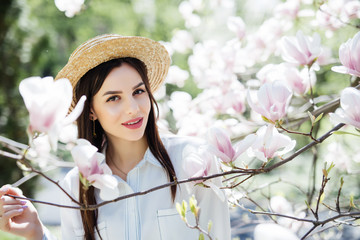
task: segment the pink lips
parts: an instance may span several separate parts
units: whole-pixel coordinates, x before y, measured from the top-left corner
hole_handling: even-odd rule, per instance
[[[141,127],[143,122],[143,117],[140,117],[133,119],[126,122],[122,123],[122,125],[130,129],[137,129]]]

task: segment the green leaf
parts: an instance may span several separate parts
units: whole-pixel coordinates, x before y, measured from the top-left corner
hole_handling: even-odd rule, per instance
[[[264,116],[261,116],[264,121],[268,123],[274,124],[274,122],[273,121],[269,119]]]
[[[351,135],[355,136],[360,137],[360,134],[350,133],[352,132],[340,131],[336,131],[334,132],[333,133],[333,134],[340,135]]]
[[[199,238],[199,240],[204,240],[205,239],[203,233],[200,233]]]
[[[180,214],[178,215],[182,215],[182,209],[181,204],[177,202],[176,205],[177,212]]]
[[[340,180],[341,186],[340,186],[342,189],[344,182],[343,177],[342,176]]]
[[[81,172],[79,172],[79,177],[80,181],[82,184],[85,191],[89,188],[90,184],[90,182],[84,177],[83,176]]]
[[[314,122],[315,123],[322,119],[323,115],[323,113],[321,113],[321,114],[317,116]]]
[[[326,169],[322,169],[323,174],[326,178],[328,175],[328,171],[327,173]]]
[[[315,119],[315,118],[310,111],[307,111],[307,115],[308,114],[311,121],[312,125],[314,125]]]
[[[189,202],[190,208],[193,213],[194,213],[195,210],[197,206],[197,202],[194,196],[194,195],[190,197]]]
[[[183,200],[182,203],[182,209],[184,217],[187,210],[187,206],[188,206],[186,201]]]
[[[191,211],[195,216],[196,217],[198,217],[199,208],[197,206],[197,199],[196,201],[194,194],[189,200],[190,209]]]
[[[328,175],[329,174],[331,170],[331,169],[336,165],[332,162],[329,168],[327,170]]]
[[[319,203],[322,203],[325,198],[325,193],[322,193],[320,197],[320,199]]]
[[[349,202],[350,207],[355,208],[356,208],[355,204],[354,203],[354,197],[352,194],[350,197],[350,204]]]
[[[178,203],[176,203],[176,208],[183,221],[187,222],[186,221],[186,216],[187,204],[183,199],[182,204]]]
[[[208,233],[210,233],[213,223],[211,220],[209,220],[208,225]]]

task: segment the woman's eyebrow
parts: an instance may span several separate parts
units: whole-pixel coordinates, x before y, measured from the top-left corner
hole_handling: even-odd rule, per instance
[[[145,84],[142,82],[139,83],[133,87],[133,91],[134,90],[139,87]]]
[[[123,92],[121,91],[108,91],[104,93],[103,96],[115,94],[120,94]],[[139,87],[145,84],[142,82],[141,82],[137,84],[132,88],[134,90]]]

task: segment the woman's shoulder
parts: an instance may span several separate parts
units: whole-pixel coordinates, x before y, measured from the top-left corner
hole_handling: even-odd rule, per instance
[[[178,174],[183,173],[183,161],[186,157],[188,155],[193,152],[197,152],[200,147],[204,145],[206,145],[206,141],[203,139],[198,137],[188,136],[166,135],[161,137],[164,145],[169,155],[172,162],[177,173]]]
[[[175,152],[182,151],[186,148],[196,148],[202,145],[206,144],[205,140],[199,137],[189,136],[180,136],[173,134],[168,134],[160,136],[163,142],[163,143],[168,152],[177,151]]]

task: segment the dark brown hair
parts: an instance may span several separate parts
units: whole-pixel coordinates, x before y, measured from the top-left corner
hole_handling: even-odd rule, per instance
[[[157,104],[151,92],[149,81],[145,64],[140,60],[133,58],[118,58],[101,64],[87,72],[79,81],[75,88],[75,95],[76,103],[83,94],[87,97],[83,111],[77,121],[78,129],[78,137],[86,139],[92,144],[98,148],[99,152],[103,151],[106,141],[106,135],[98,120],[93,121],[90,120],[91,104],[93,100],[93,96],[99,91],[105,79],[111,71],[113,69],[122,65],[122,63],[127,63],[135,69],[136,69],[143,81],[151,102],[151,107],[145,131],[145,134],[150,150],[155,157],[159,161],[166,171],[171,182],[176,179],[176,174],[173,165],[167,152],[160,138],[156,123],[157,117],[155,114],[154,106],[158,110]],[[91,240],[95,239],[95,228],[97,231],[97,218],[98,210],[92,211],[81,211],[82,221],[85,233],[85,240]],[[87,205],[96,204],[94,193],[94,187],[91,187],[85,192],[80,183],[79,196],[80,202]],[[176,191],[176,184],[171,187],[171,195],[173,201],[175,199]],[[96,138],[93,133],[93,129],[95,128]]]

